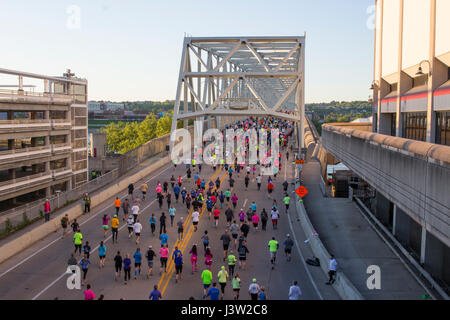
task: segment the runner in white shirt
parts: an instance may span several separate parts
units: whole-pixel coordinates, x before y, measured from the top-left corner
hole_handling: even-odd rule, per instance
[[[142,226],[138,219],[135,224],[134,222],[133,229],[133,230],[136,236],[136,244],[139,244],[140,238],[140,234],[141,232],[143,227]]]
[[[271,210],[271,217],[274,231],[276,228],[277,230],[277,224],[279,217],[279,213],[277,209],[276,208]]]
[[[192,219],[194,227],[194,232],[198,231],[197,230],[197,226],[199,221],[199,215],[200,215],[198,211],[194,211],[192,214]]]
[[[139,212],[139,206],[136,204],[134,204],[131,209],[132,211],[133,216],[134,220],[134,222],[136,222]]]
[[[134,219],[132,215],[129,215],[128,220],[127,218],[127,223],[129,235],[129,238],[131,238],[133,231]]]
[[[300,288],[298,285],[297,281],[294,281],[292,286],[290,287],[289,292],[289,300],[300,300],[300,296],[302,293]]]

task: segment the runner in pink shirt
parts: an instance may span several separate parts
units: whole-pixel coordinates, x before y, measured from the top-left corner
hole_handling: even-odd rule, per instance
[[[84,291],[85,300],[93,300],[95,299],[95,295],[92,290],[90,290],[91,288],[90,284],[87,284],[87,290]]]
[[[168,250],[167,244],[164,244],[162,248],[159,250],[160,258],[161,265],[160,274],[161,275],[163,267],[164,267],[164,272],[166,272],[167,267],[167,263],[169,252],[169,248]]]
[[[258,227],[259,219],[260,219],[258,215],[256,213],[256,211],[252,217],[252,222],[256,232],[257,230],[258,232]]]

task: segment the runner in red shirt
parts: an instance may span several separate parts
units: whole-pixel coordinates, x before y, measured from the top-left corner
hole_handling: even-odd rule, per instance
[[[272,199],[271,195],[273,191],[274,187],[273,183],[270,181],[267,186],[268,193],[268,197],[271,199]]]
[[[218,226],[220,212],[221,211],[216,208],[213,212],[214,216],[214,225],[216,229]]]

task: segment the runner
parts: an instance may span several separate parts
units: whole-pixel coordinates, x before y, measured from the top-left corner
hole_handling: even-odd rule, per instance
[[[289,234],[287,234],[286,237],[285,242],[284,240],[283,244],[285,247],[285,252],[286,258],[288,262],[291,261],[291,256],[292,248],[294,245],[294,243],[292,239],[291,239]]]
[[[166,217],[164,212],[162,212],[160,218],[160,236],[163,232],[166,233]]]
[[[124,278],[124,284],[127,284],[127,280],[129,281],[131,278],[131,262],[132,264],[130,257],[128,253],[127,253],[125,257],[125,259],[123,259]]]
[[[155,216],[154,217],[154,213],[152,213],[151,217],[149,219],[150,226],[151,230],[152,236],[154,236],[154,232],[155,233],[157,220]]]
[[[71,225],[73,232],[76,233],[79,229],[79,224],[78,224],[76,219],[74,219]]]
[[[111,224],[112,238],[113,244],[116,243],[117,243],[118,231],[119,223],[120,223],[116,213],[111,220]]]
[[[233,206],[234,210],[235,209],[237,204],[238,198],[235,193],[234,193],[231,199]]]
[[[244,179],[245,186],[245,190],[248,191],[248,187],[250,179],[248,174],[247,174]]]
[[[167,266],[168,254],[169,256],[169,250],[167,244],[166,245],[165,243],[159,251],[160,259],[161,266],[159,275],[160,274],[161,276],[162,272],[162,271],[164,267],[164,272],[166,272]]]
[[[185,199],[186,199],[187,192],[185,188],[184,186],[181,192],[182,200],[183,205],[185,203]]]
[[[123,260],[121,256],[120,251],[117,251],[117,253],[115,257],[114,256],[115,272],[115,281],[117,281],[117,278],[121,276],[121,273]]]
[[[250,228],[246,221],[245,220],[242,224],[240,229],[243,234],[246,239],[250,230]]]
[[[285,203],[286,210],[286,214],[287,214],[289,210],[290,198],[286,192],[284,199],[283,197],[283,199],[284,205]]]
[[[252,222],[256,232],[258,231],[258,229],[259,219],[260,219],[256,212],[257,211],[255,211],[252,217]]]
[[[275,230],[277,229],[277,225],[279,217],[279,213],[277,208],[275,207],[273,207],[271,213],[272,224],[273,226],[273,230]]]
[[[66,215],[61,219],[61,225],[63,229],[62,238],[64,238],[66,234],[67,230],[68,222],[69,224],[68,214],[64,214]]]
[[[158,290],[158,286],[156,285],[154,285],[154,290],[150,293],[149,300],[161,300],[162,298],[161,292]]]
[[[259,296],[259,300],[267,300],[268,298],[266,292],[265,294],[265,290],[264,286],[261,286],[260,289]]]
[[[192,269],[191,274],[194,274],[192,273],[197,272],[197,267],[198,253],[196,244],[194,244],[189,253],[191,254],[191,259],[190,257]]]
[[[245,211],[244,213],[243,208],[241,208],[241,209],[238,215],[239,215],[239,217],[241,224],[244,222],[245,218]]]
[[[192,214],[192,219],[194,227],[194,232],[198,231],[197,230],[197,226],[199,222],[199,215],[200,215],[198,211],[196,209]]]
[[[125,221],[125,219],[129,214],[130,206],[128,198],[126,199],[125,200],[122,205],[123,212],[124,214],[123,221]]]
[[[134,219],[132,215],[129,215],[128,219],[127,220],[127,226],[129,234],[128,237],[131,238],[133,233]]]
[[[222,208],[224,203],[225,197],[225,196],[223,192],[224,191],[221,191],[219,197],[220,202],[221,204],[221,208]]]
[[[268,182],[267,188],[268,192],[268,198],[272,199],[271,195],[273,191],[274,187],[273,183],[271,182],[272,181]]]
[[[88,269],[90,262],[88,255],[89,254],[84,254],[84,256],[81,260],[79,264],[81,266],[83,274],[82,286],[84,286],[87,281],[87,275]]]
[[[234,298],[232,299],[237,300],[239,299],[240,286],[240,283],[241,281],[239,277],[239,273],[236,273],[232,280],[232,285]]]
[[[174,218],[175,218],[176,209],[172,206],[170,206],[169,210],[169,214],[171,223],[171,227],[173,227]]]
[[[225,231],[223,235],[221,236],[220,240],[222,240],[223,244],[224,256],[223,261],[225,261],[228,255],[228,253],[229,243],[231,242],[231,238],[230,238],[228,229],[225,229]]]
[[[217,275],[218,279],[221,289],[221,300],[223,300],[224,292],[225,294],[225,289],[227,282],[228,276],[229,276],[227,271],[225,270],[225,266],[222,266],[220,271],[219,271]]]
[[[88,241],[86,241],[86,242],[82,249],[83,253],[83,254],[87,254],[88,259],[90,256],[91,248]]]
[[[180,217],[180,219],[177,224],[178,230],[177,228],[178,235],[178,239],[180,242],[183,238],[184,227],[183,226],[183,217]]]
[[[210,270],[208,269],[204,269],[201,275],[201,276],[203,283],[203,299],[205,299],[207,294],[207,290],[210,286],[212,281],[212,274]]]
[[[276,259],[276,254],[279,247],[279,245],[278,241],[275,240],[275,237],[272,237],[272,240],[269,241],[268,244],[270,255],[270,260],[272,265],[272,269],[274,269],[274,267]]]
[[[209,244],[209,242],[208,231],[206,230],[205,229],[204,234],[201,238],[203,242],[204,248],[205,252],[207,248]]]
[[[176,180],[174,176],[175,175],[172,175],[170,181],[172,189],[173,189],[176,182]]]
[[[179,281],[177,280],[181,280],[182,276],[182,270],[183,264],[182,255],[181,251],[178,250],[178,251],[173,252],[177,254],[174,257],[174,262],[176,274],[175,281],[176,284]]]
[[[190,194],[188,193],[187,193],[185,201],[188,213],[190,211],[191,203],[192,199]]]
[[[168,236],[167,234],[163,232],[160,236],[161,243],[161,247],[165,246],[163,245],[168,245]]]
[[[207,247],[204,254],[205,258],[205,264],[211,272],[212,261],[212,258],[213,256],[210,248],[208,247]]]
[[[228,203],[230,201],[231,193],[230,189],[227,189],[225,192],[225,197]]]
[[[258,186],[258,191],[260,191],[261,186],[262,178],[260,174],[258,174],[257,178],[256,176],[257,188]]]
[[[246,262],[246,257],[247,253],[250,253],[246,245],[246,241],[244,239],[238,249],[239,257],[239,268],[243,270],[245,270]]]
[[[289,300],[300,300],[300,296],[302,293],[297,281],[293,281],[293,283],[289,290]]]
[[[105,213],[102,219],[102,227],[104,231],[104,237],[105,239],[108,232],[109,226],[108,226],[110,218],[108,218],[110,217],[106,214]]]
[[[133,222],[135,223],[139,214],[139,209],[140,209],[138,204],[136,200],[134,203],[134,204],[131,209],[134,221]]]
[[[214,203],[210,197],[208,197],[206,203],[208,214],[208,218],[210,221],[211,217],[212,211],[214,204]]]
[[[135,252],[133,257],[134,259],[135,270],[134,273],[134,277],[135,281],[137,279],[137,275],[140,275],[141,273],[142,255],[141,251],[140,253],[140,248],[138,247]]]
[[[227,223],[227,227],[229,227],[231,223],[232,219],[233,221],[234,214],[233,210],[232,210],[229,205],[227,209],[225,212],[226,219]]]
[[[147,261],[149,269],[147,275],[147,279],[154,274],[152,274],[153,263],[153,259],[156,255],[156,254],[153,250],[151,245],[149,245],[148,249],[145,256],[147,259]]]
[[[254,277],[252,281],[252,282],[249,287],[249,290],[248,290],[251,297],[251,300],[256,300],[258,299],[258,295],[260,291],[260,286],[258,284],[256,279]]]
[[[229,228],[230,228],[231,233],[232,237],[234,240],[234,247],[236,250],[237,246],[237,240],[239,233],[239,226],[237,225],[235,219],[232,224],[231,224]]]
[[[83,300],[93,300],[95,299],[95,295],[91,289],[91,285],[89,284],[88,283],[86,289],[84,292],[85,299]]]
[[[262,230],[266,231],[266,227],[268,219],[268,215],[264,207],[260,215],[260,217],[262,225]]]
[[[212,287],[209,289],[207,295],[206,293],[206,297],[210,296],[211,297],[210,300],[219,300],[219,296],[220,292],[218,288],[217,290],[217,284],[218,283],[214,282]]]
[[[139,244],[140,240],[140,234],[142,230],[142,225],[139,220],[136,220],[136,223],[134,223],[133,228],[134,233],[136,237],[136,244]]]
[[[216,208],[215,210],[214,208],[214,225],[216,229],[218,226],[220,214],[220,210]]]
[[[143,202],[145,200],[146,194],[148,190],[148,186],[146,182],[144,182],[141,186],[142,198]]]
[[[181,176],[179,176],[178,179],[178,185],[181,189],[182,184],[182,180],[183,181]]]
[[[158,201],[159,209],[161,209],[163,204],[164,196],[162,193],[158,194],[157,197]]]
[[[166,193],[167,193],[168,189],[168,183],[166,180],[163,184],[163,192]]]
[[[236,258],[233,253],[233,250],[230,250],[227,258],[228,262],[228,269],[231,276],[235,275],[234,274],[234,271],[237,259]]]
[[[106,257],[106,246],[105,246],[103,241],[101,241],[98,248],[99,260],[99,268],[103,268],[104,266],[105,261]]]
[[[75,251],[74,252],[75,254],[78,250],[79,252],[79,256],[81,256],[82,242],[83,237],[80,230],[78,228],[75,233],[73,238],[74,240]]]
[[[285,180],[282,185],[283,187],[283,191],[286,193],[288,189],[289,183]]]
[[[128,189],[128,198],[132,200],[134,199],[133,196],[134,186],[133,184],[129,184]]]
[[[176,200],[176,204],[177,202],[178,204],[179,196],[181,189],[177,184],[173,189],[174,195]]]

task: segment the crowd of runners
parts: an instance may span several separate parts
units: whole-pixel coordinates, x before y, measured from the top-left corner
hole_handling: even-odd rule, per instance
[[[236,151],[234,164],[218,163],[213,166],[214,172],[213,178],[209,179],[202,175],[202,166],[193,159],[192,163],[186,164],[186,172],[184,176],[172,174],[169,180],[157,181],[153,193],[146,182],[136,188],[132,183],[128,187],[128,196],[122,200],[117,196],[113,203],[115,210],[109,215],[104,213],[99,222],[104,239],[93,249],[76,220],[69,222],[66,215],[61,221],[64,237],[70,224],[74,234],[73,238],[74,250],[68,262],[69,265],[77,265],[81,268],[82,284],[89,287],[85,292],[86,299],[91,299],[94,295],[88,282],[88,271],[94,261],[100,270],[105,267],[105,261],[111,261],[114,267],[112,271],[115,281],[122,281],[126,285],[133,279],[149,279],[154,275],[154,271],[160,276],[165,275],[173,264],[176,284],[182,280],[185,265],[190,264],[189,272],[200,280],[203,288],[203,299],[223,299],[226,291],[230,286],[235,300],[241,299],[241,274],[248,274],[247,261],[251,256],[248,239],[257,233],[277,230],[279,221],[283,214],[288,212],[291,199],[289,195],[293,190],[289,190],[290,182],[277,180],[277,173],[281,171],[282,159],[295,159],[289,139],[293,132],[293,124],[287,121],[270,119],[250,119],[234,124],[233,129],[247,129],[251,128],[267,130],[268,145],[271,143],[270,129],[275,127],[280,129],[280,151],[275,161],[255,164],[237,163],[237,152],[244,152],[244,157],[249,154],[250,143],[249,137],[245,137],[245,149]],[[286,233],[281,240],[272,235],[267,243],[267,260],[273,271],[277,265],[278,251],[282,248],[287,262],[291,262],[291,254],[294,243],[290,235]],[[242,205],[244,195],[236,193],[236,179],[241,180],[246,192],[250,188],[259,192],[261,196],[270,199],[271,206],[264,206],[256,199]],[[249,277],[246,299],[259,300],[268,300],[268,293],[263,284],[255,278]],[[134,252],[121,250],[118,238],[119,230],[126,225],[129,241],[134,241],[136,245]],[[154,199],[158,204],[159,210],[154,210],[146,222],[142,217],[143,205]],[[213,238],[207,227],[200,230],[199,223],[203,214],[210,222],[208,227],[220,232],[220,238]],[[184,243],[186,235],[198,232],[201,234],[201,245]],[[289,299],[298,299],[301,292],[296,282],[289,289]],[[155,285],[148,299],[157,300],[162,298],[160,289]],[[141,235],[144,232],[152,235],[152,244],[141,243]],[[277,200],[273,195],[276,183],[284,195]],[[262,166],[273,168],[273,175],[261,175]],[[174,227],[177,231],[177,237],[170,239],[167,230]],[[211,243],[221,242],[222,251],[213,251]],[[84,209],[87,214],[90,210],[90,197]],[[106,247],[107,237],[111,237],[113,245]],[[94,250],[98,251],[96,257],[91,256]]]

